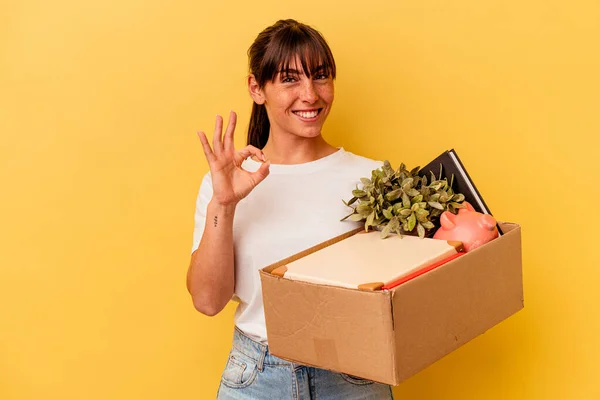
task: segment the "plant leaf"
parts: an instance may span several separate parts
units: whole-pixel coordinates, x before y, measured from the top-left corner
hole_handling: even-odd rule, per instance
[[[401,197],[403,192],[402,189],[396,189],[385,194],[385,199],[389,201],[394,201]]]
[[[399,214],[403,208],[403,204],[401,202],[399,203],[395,203],[393,206],[394,213]]]
[[[389,177],[393,174],[394,174],[394,171],[390,164],[391,163],[387,160],[385,160],[383,164],[382,169],[386,176]]]
[[[412,231],[415,227],[416,223],[416,217],[414,213],[411,213],[411,214],[408,219],[408,231]]]
[[[436,226],[430,221],[426,221],[421,223],[424,228],[428,229],[432,229]]]
[[[369,214],[366,220],[365,226],[366,228],[371,225],[373,225],[373,222],[375,218],[375,211],[374,211],[370,214]]]
[[[384,221],[385,223],[386,219],[382,217],[378,217],[380,218],[376,218],[373,222],[373,226],[380,226]]]
[[[429,214],[430,213],[426,210],[419,208],[416,212],[417,219],[419,222],[423,222],[427,221],[427,217]]]
[[[402,216],[409,216],[412,212],[413,211],[409,208],[407,209],[402,209],[399,214]]]
[[[466,205],[463,203],[452,202],[450,203],[453,207],[458,208],[466,208]]]
[[[425,234],[425,229],[420,222],[417,226],[417,231],[420,238],[424,238]]]
[[[411,201],[413,204],[422,202],[423,200],[423,195],[419,194],[414,197],[413,198]],[[418,191],[417,193],[419,193]]]
[[[349,216],[349,220],[352,221],[361,221],[364,217],[362,215],[358,214],[353,214]]]
[[[439,202],[433,201],[429,201],[428,204],[432,207],[439,210],[444,210],[444,208]]]
[[[354,215],[356,214],[352,213],[350,214],[349,214],[341,219],[340,221],[344,221],[345,220],[353,215]]]
[[[342,200],[346,206],[350,207],[353,203],[355,203],[358,199],[357,197],[353,197],[347,202],[343,200]]]
[[[408,190],[408,188],[412,187],[414,182],[414,180],[412,177],[408,177],[402,181],[401,185],[404,189],[405,186],[407,188],[404,190]]]
[[[402,195],[402,201],[405,208],[407,208],[411,207],[411,203],[409,198],[407,194],[403,192]]]
[[[390,234],[391,230],[391,226],[389,222],[383,229],[381,233],[381,239],[384,239]]]
[[[363,204],[359,204],[356,208],[356,211],[360,214],[366,217],[370,213],[372,212],[372,207],[367,203],[361,203]]]

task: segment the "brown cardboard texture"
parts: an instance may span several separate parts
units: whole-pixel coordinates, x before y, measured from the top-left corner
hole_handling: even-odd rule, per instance
[[[393,385],[400,383],[523,308],[523,298],[520,226],[512,223],[500,223],[504,235],[460,257],[388,291],[366,291],[294,281],[270,273],[277,268],[357,233],[360,229],[349,232],[260,270],[268,340],[271,354],[301,364],[319,367]]]

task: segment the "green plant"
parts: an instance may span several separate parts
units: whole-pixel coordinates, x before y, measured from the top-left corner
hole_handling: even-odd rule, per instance
[[[370,226],[381,230],[381,238],[387,237],[391,232],[395,232],[399,235],[406,234],[416,234],[422,238],[434,232],[439,226],[439,217],[445,210],[456,214],[460,208],[466,207],[462,203],[465,198],[463,194],[455,193],[452,188],[453,175],[450,183],[441,178],[441,168],[439,179],[432,172],[430,183],[426,176],[418,176],[419,166],[409,171],[403,163],[395,172],[387,159],[381,168],[372,171],[372,179],[360,178],[363,186],[352,191],[353,197],[347,202],[343,200],[344,204],[353,209],[352,213],[343,218],[353,221],[365,220],[365,230],[368,231]],[[356,207],[351,206],[357,202]]]

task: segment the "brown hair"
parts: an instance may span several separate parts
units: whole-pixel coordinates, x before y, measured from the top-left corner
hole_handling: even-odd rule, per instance
[[[309,77],[321,67],[324,74],[329,75],[335,80],[336,68],[334,59],[331,51],[323,36],[314,28],[291,19],[286,20],[280,20],[260,33],[248,51],[250,73],[254,75],[259,87],[264,87],[268,80],[272,82],[280,71],[288,70],[290,62],[299,57],[304,73]],[[251,116],[248,131],[247,143],[261,149],[266,145],[269,135],[270,125],[265,106],[253,103]]]

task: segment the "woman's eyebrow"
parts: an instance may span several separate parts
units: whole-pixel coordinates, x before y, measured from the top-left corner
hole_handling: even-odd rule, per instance
[[[298,71],[297,69],[291,68],[286,68],[288,69],[283,69],[279,71],[279,73],[284,74],[294,74],[299,75],[305,73],[302,71]],[[327,70],[326,66],[323,64],[321,64],[314,69],[311,74],[322,72],[322,71]]]
[[[300,72],[298,70],[290,68],[286,68],[288,69],[283,69],[279,71],[279,73],[284,74],[300,74]]]

